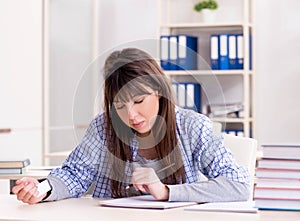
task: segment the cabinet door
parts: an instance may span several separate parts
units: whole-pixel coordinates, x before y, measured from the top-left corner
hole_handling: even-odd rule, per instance
[[[10,133],[4,134],[0,134],[0,160],[15,160],[29,158],[31,162],[31,165],[40,166],[42,162],[41,160],[42,152],[42,131],[39,129],[35,130],[31,130],[27,129],[28,130],[14,130]]]
[[[0,0],[0,28],[1,32],[0,39],[0,100],[1,104],[0,109],[0,129],[7,128],[12,129],[11,133],[0,134],[0,160],[13,157],[16,158],[25,156],[29,156],[34,164],[40,163],[42,146],[41,138],[42,116],[42,0]]]
[[[49,62],[49,73],[46,79],[49,90],[45,92],[48,102],[46,105],[47,130],[47,141],[45,149],[46,157],[56,158],[57,152],[64,152],[72,150],[81,139],[82,135],[93,117],[93,106],[94,98],[92,97],[93,81],[88,69],[89,65],[92,60],[92,15],[93,11],[92,4],[93,2],[89,0],[85,1],[59,0],[55,1],[49,1],[48,15],[49,24],[48,30],[49,36]],[[57,160],[52,158],[49,163],[53,165],[59,165],[65,159],[62,157]],[[74,102],[80,100],[80,105],[74,106]],[[82,87],[81,93],[78,93],[78,87]]]
[[[1,103],[0,116],[0,127],[22,128],[27,127],[41,127],[41,120],[42,114],[41,110],[42,104],[42,19],[42,1],[32,0],[0,0],[0,28],[1,32],[0,39],[0,99]]]

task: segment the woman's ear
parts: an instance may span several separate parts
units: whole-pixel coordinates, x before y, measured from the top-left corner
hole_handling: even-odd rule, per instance
[[[162,95],[160,91],[156,90],[155,93],[158,97],[159,98],[161,98]]]

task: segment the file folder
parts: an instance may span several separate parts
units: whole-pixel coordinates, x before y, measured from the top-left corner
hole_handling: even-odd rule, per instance
[[[228,38],[228,48],[229,64],[229,69],[237,69],[237,52],[236,47],[237,49],[236,35],[229,35]]]
[[[178,39],[177,41],[178,37],[179,36],[169,36],[169,70],[175,70],[179,69],[177,67],[178,49],[178,44],[177,46]]]
[[[237,60],[238,58],[237,67],[239,69],[243,69],[244,67],[244,38],[242,34],[238,34],[237,37]]]
[[[177,89],[178,95],[177,93],[178,99],[178,106],[183,107],[181,108],[185,108],[186,102],[186,93],[185,84],[183,83],[178,83],[177,85]]]
[[[211,65],[211,69],[214,70],[219,70],[219,36],[217,35],[211,35],[210,40],[210,49],[211,55],[210,53]]]
[[[186,101],[185,108],[195,110],[196,112],[200,112],[201,110],[201,89],[200,84],[196,83],[185,83],[186,91]]]
[[[198,45],[198,38],[196,37],[185,35],[178,35],[177,38],[178,47],[177,50],[178,50],[177,67],[178,70],[196,70],[197,68],[197,59]]]
[[[252,70],[252,37],[250,34],[249,39],[249,69]]]
[[[175,98],[176,96],[178,106],[187,109],[191,109],[196,111],[199,112],[201,111],[201,86],[199,83],[191,82],[179,82],[177,83],[172,83],[173,90],[175,91]]]
[[[161,36],[160,39],[160,59],[161,67],[165,70],[169,70],[169,37],[167,36]]]
[[[228,47],[228,34],[220,34],[219,37],[220,44],[219,53],[219,69],[222,70],[228,70],[229,68],[229,64]]]

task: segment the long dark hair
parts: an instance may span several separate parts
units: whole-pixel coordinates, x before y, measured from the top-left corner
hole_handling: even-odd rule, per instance
[[[155,122],[152,128],[153,135],[159,142],[154,146],[158,157],[162,161],[165,166],[175,162],[174,168],[176,168],[172,174],[161,181],[166,184],[173,184],[184,183],[186,179],[182,163],[180,151],[177,145],[175,112],[174,105],[174,101],[171,88],[171,84],[156,61],[147,53],[139,49],[133,48],[128,48],[120,51],[116,51],[109,55],[105,62],[104,71],[105,84],[104,95],[104,104],[105,116],[107,124],[106,130],[107,146],[110,153],[111,169],[111,173],[109,176],[111,191],[113,197],[121,197],[128,196],[124,190],[124,184],[128,183],[126,172],[126,165],[133,162],[132,148],[129,146],[135,132],[121,120],[116,112],[113,102],[118,93],[126,87],[126,93],[121,95],[121,99],[125,100],[134,94],[144,94],[148,92],[146,88],[150,88],[154,91],[158,91],[160,95],[159,102],[159,119],[164,119]],[[164,126],[166,133],[161,137],[161,131]]]

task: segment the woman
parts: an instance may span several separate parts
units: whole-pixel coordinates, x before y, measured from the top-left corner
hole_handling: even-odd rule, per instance
[[[138,49],[130,48],[121,51],[115,51],[106,60],[104,68],[105,85],[104,94],[104,113],[99,114],[91,123],[81,142],[72,152],[60,168],[52,170],[47,179],[52,189],[45,194],[39,195],[36,186],[39,181],[31,178],[25,178],[18,180],[16,185],[13,189],[19,200],[31,204],[43,201],[58,200],[71,197],[79,197],[87,191],[94,182],[93,197],[123,197],[144,194],[150,194],[158,200],[210,202],[247,200],[249,196],[249,174],[244,168],[237,165],[230,152],[224,147],[222,138],[213,134],[210,120],[205,116],[190,110],[182,109],[174,105],[170,84],[162,70],[153,58],[145,52]],[[200,181],[200,172],[207,177],[209,181]]]

